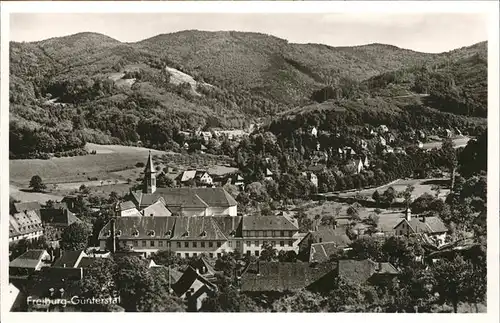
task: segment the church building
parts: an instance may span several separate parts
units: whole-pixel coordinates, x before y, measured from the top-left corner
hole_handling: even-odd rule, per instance
[[[176,188],[156,188],[156,171],[152,159],[151,154],[149,154],[144,173],[144,185],[142,189],[135,191],[131,190],[127,200],[133,203],[139,212],[160,201],[164,204],[171,214],[182,216],[237,216],[237,202],[230,194],[221,187],[202,187],[192,188],[188,187]]]

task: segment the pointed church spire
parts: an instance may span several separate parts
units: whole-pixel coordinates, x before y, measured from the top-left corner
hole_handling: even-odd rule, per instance
[[[154,173],[155,173],[155,170],[153,164],[151,155],[151,151],[149,149],[149,154],[147,162],[145,169],[145,174]]]
[[[151,155],[151,151],[149,151],[149,154],[147,163],[144,172],[144,182],[143,193],[145,193],[150,194],[155,192],[156,190],[156,174],[155,176],[156,171],[155,171]]]

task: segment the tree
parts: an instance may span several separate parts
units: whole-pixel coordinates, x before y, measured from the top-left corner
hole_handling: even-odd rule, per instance
[[[65,228],[61,236],[60,244],[62,249],[67,250],[80,250],[84,249],[88,246],[89,238],[91,235],[91,231],[87,223],[80,222],[76,222]]]
[[[383,201],[384,202],[390,205],[388,206],[391,207],[396,198],[396,192],[392,186],[385,191],[381,197]]]
[[[456,151],[454,147],[453,141],[449,138],[446,138],[443,142],[440,150],[441,156],[442,156],[444,165],[450,170],[451,174],[451,184],[450,188],[452,191],[455,183],[456,170],[458,165],[458,160]]]
[[[174,180],[167,176],[163,172],[159,174],[156,179],[156,183],[157,187],[161,188],[168,187],[174,187]]]
[[[86,270],[86,273],[82,280],[77,281],[76,285],[82,296],[89,298],[93,298],[104,299],[116,296],[116,288],[114,280],[116,269],[116,264],[113,260],[113,258],[96,258]],[[109,311],[110,308],[109,304],[82,304],[82,309],[85,311]]]
[[[47,188],[45,184],[43,182],[40,176],[36,175],[33,175],[31,179],[29,185],[30,189],[31,187],[34,192],[42,192]]]
[[[358,208],[356,206],[352,205],[348,207],[347,211],[347,215],[354,221],[358,221],[360,220]]]
[[[324,311],[324,306],[325,298],[318,294],[316,294],[306,290],[300,290],[287,295],[280,298],[272,304],[273,311],[280,312],[313,312],[315,313]]]
[[[363,259],[371,259],[375,261],[384,261],[384,254],[382,248],[384,242],[380,239],[367,236],[362,236],[350,244],[351,249],[350,254],[353,258],[362,260]]]
[[[268,242],[264,242],[262,246],[262,250],[261,252],[260,259],[263,261],[275,261],[277,258],[277,250]]]
[[[439,293],[441,300],[451,302],[454,312],[457,313],[459,302],[464,302],[470,300],[471,292],[475,289],[479,289],[485,292],[485,280],[479,280],[474,277],[476,274],[472,265],[470,262],[466,261],[460,256],[456,256],[452,260],[442,259],[434,266],[433,270],[435,282],[435,290]]]
[[[90,189],[83,184],[79,187],[79,191],[83,194],[86,195],[90,194]]]
[[[406,208],[408,210],[412,201],[412,193],[415,189],[416,188],[412,185],[408,185],[405,190],[405,191],[402,192],[402,196],[404,200]]]

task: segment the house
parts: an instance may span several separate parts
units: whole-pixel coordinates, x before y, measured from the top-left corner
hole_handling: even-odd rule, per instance
[[[210,186],[213,185],[213,179],[209,174],[208,172],[200,170],[187,170],[179,174],[179,175],[176,179],[181,185],[185,185],[190,182],[193,181],[198,185]]]
[[[200,310],[202,306],[203,300],[217,291],[217,287],[205,278],[196,270],[190,266],[185,271],[176,283],[172,285],[172,289],[177,296],[183,299],[187,302],[187,312],[196,312]]]
[[[378,127],[378,131],[381,133],[385,133],[389,131],[388,127],[385,125],[381,125]]]
[[[379,145],[384,146],[386,146],[387,142],[386,142],[385,138],[384,138],[381,136],[379,136],[378,141]]]
[[[350,260],[338,260],[338,275],[352,281],[360,284],[369,283],[375,283],[396,277],[400,272],[391,264],[387,262],[376,262],[370,259],[360,260]]]
[[[170,250],[183,258],[187,258],[204,254],[210,258],[221,257],[223,252],[232,252],[237,251],[243,254],[259,256],[264,242],[273,245],[277,250],[292,251],[298,253],[298,244],[302,237],[300,236],[297,221],[287,216],[243,217],[222,216],[208,217],[185,216],[181,217],[163,217],[154,216],[128,217],[117,217],[106,224],[101,230],[98,237],[101,250],[129,250],[147,255],[162,250]]]
[[[265,173],[264,179],[267,180],[272,180],[274,175],[268,168],[266,168]]]
[[[368,156],[365,156],[363,163],[364,168],[368,168],[370,166],[370,162],[369,161]]]
[[[452,132],[450,129],[444,129],[443,134],[444,137],[447,138],[451,138],[453,133]]]
[[[235,185],[233,186],[235,186],[241,190],[243,190],[245,185],[244,184],[244,179],[242,175],[238,173],[233,173],[235,174],[230,174],[227,176],[226,177],[225,184]]]
[[[76,251],[63,251],[60,257],[54,262],[53,267],[70,268],[77,268],[79,264],[83,257],[88,257],[84,250],[78,250]]]
[[[347,247],[339,247],[335,241],[330,241],[332,242],[313,243],[310,248],[309,255],[309,263],[319,263],[326,262],[330,260],[331,256],[336,254],[340,251],[344,251],[347,250]]]
[[[240,287],[240,291],[245,294],[261,296],[262,293],[283,293],[305,289],[315,289],[322,285],[321,282],[333,281],[336,265],[335,263],[326,263],[317,265],[304,262],[270,262],[256,261],[248,265],[243,271],[239,280]]]
[[[124,201],[117,203],[115,211],[117,212],[117,216],[138,216],[142,215],[137,209],[135,204],[131,201]]]
[[[354,149],[351,148],[353,147],[347,146],[342,149],[341,148],[342,153],[342,157],[346,159],[352,158],[356,156],[356,153]]]
[[[313,185],[317,187],[318,185],[318,179],[316,175],[312,172],[303,172],[302,175],[308,179]]]
[[[42,267],[46,266],[50,266],[51,261],[51,257],[46,250],[38,249],[33,249],[27,251],[9,263],[9,276],[27,276],[32,274],[37,271],[41,270]]]
[[[396,236],[400,235],[407,236],[417,234],[421,234],[425,235],[429,238],[434,241],[436,245],[440,246],[444,244],[446,239],[446,236],[449,230],[448,229],[439,217],[433,216],[423,216],[422,218],[412,217],[410,208],[406,212],[405,218],[400,221],[394,228],[394,233]]]
[[[9,243],[17,241],[26,239],[31,240],[37,239],[42,236],[44,232],[42,222],[39,215],[36,210],[25,210],[25,211],[9,215]]]
[[[300,243],[300,248],[308,251],[309,257],[309,262],[323,262],[328,260],[332,254],[340,250],[346,250],[352,241],[350,239],[343,228],[332,227],[328,226],[321,226],[314,231],[309,232]]]
[[[424,146],[422,142],[421,141],[417,141],[416,143],[418,148],[421,149],[423,149]]]
[[[313,137],[317,137],[318,132],[317,128],[313,126],[311,130],[310,129],[310,133]]]
[[[368,149],[368,144],[366,140],[362,139],[360,141],[360,145],[361,149],[365,150]]]
[[[371,129],[369,134],[371,137],[375,137],[379,134],[377,132],[372,129]]]
[[[40,210],[41,218],[42,223],[44,228],[51,228],[54,230],[50,230],[50,236],[48,236],[46,230],[46,236],[47,240],[52,241],[59,240],[64,229],[74,223],[80,223],[81,221],[75,214],[67,209],[63,208],[53,208],[47,209],[45,208]]]
[[[396,137],[391,133],[390,132],[387,136],[387,141],[390,143],[394,143],[396,141]]]
[[[33,211],[34,212],[39,216],[40,216],[40,212],[41,206],[39,202],[35,201],[30,201],[32,202],[22,202],[14,203],[14,213],[25,213]]]

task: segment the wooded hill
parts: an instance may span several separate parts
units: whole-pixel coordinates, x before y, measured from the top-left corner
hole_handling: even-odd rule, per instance
[[[367,100],[392,101],[394,96],[421,93],[431,94],[425,99],[411,105],[429,106],[432,114],[444,118],[442,111],[464,116],[467,121],[469,116],[486,117],[487,66],[485,42],[441,54],[426,54],[380,44],[338,48],[317,44],[294,44],[269,35],[240,32],[208,32],[192,30],[156,36],[136,43],[123,43],[101,34],[83,33],[31,43],[10,43],[10,136],[11,158],[34,157],[38,154],[79,149],[87,142],[135,144],[139,139],[146,145],[163,149],[178,149],[177,130],[200,127],[244,127],[257,118],[276,118],[278,113],[316,101],[333,98],[351,106],[360,106],[360,114],[370,109],[370,105],[358,104]],[[377,122],[378,112],[374,112],[370,122]],[[379,110],[384,110],[385,104],[379,104]]]

